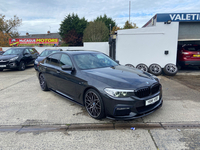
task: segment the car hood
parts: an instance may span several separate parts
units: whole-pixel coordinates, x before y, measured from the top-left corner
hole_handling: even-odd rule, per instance
[[[0,55],[0,60],[7,60],[15,57],[19,55]]]
[[[142,71],[135,68],[131,68],[124,66],[119,65],[119,66],[103,68],[98,69],[84,70],[85,74],[89,77],[104,83],[105,84],[109,87],[115,88],[135,89],[146,86],[149,86],[157,82],[150,74]]]

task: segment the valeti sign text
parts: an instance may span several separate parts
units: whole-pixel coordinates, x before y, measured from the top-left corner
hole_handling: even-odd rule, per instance
[[[200,21],[200,13],[172,13],[170,14],[157,14],[157,22],[164,22],[170,20],[176,22],[187,22]]]

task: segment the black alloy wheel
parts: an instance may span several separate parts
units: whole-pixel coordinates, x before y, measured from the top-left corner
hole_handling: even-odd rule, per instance
[[[131,64],[126,64],[125,66],[132,68],[136,68]]]
[[[147,65],[140,63],[142,64],[138,64],[136,67],[136,68],[146,72],[148,71],[148,69]]]
[[[25,65],[25,64],[22,60],[19,65],[18,71],[19,70],[20,71],[24,71],[26,66]]]
[[[85,106],[86,109],[90,116],[95,119],[101,119],[105,117],[103,102],[99,94],[95,90],[91,89],[89,89],[86,93],[84,98]]]
[[[157,76],[161,74],[162,73],[162,69],[160,65],[156,64],[151,64],[149,67],[149,72],[152,73],[152,74]]]
[[[178,71],[178,69],[176,65],[172,64],[167,64],[164,68],[163,70],[166,75],[170,76],[174,76]]]
[[[40,86],[43,91],[48,91],[48,89],[47,84],[45,78],[43,74],[40,74],[39,77]]]

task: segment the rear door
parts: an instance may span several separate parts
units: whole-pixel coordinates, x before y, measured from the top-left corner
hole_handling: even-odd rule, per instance
[[[61,56],[61,54],[55,54],[51,55],[45,59],[44,63],[43,70],[44,75],[47,82],[48,87],[54,90],[57,90],[57,82],[59,78],[60,62],[59,60]]]

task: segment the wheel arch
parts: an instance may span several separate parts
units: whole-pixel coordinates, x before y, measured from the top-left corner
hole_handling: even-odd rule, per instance
[[[25,65],[27,64],[25,60],[25,58],[24,60],[23,58],[19,60],[19,64],[23,61]]]
[[[102,97],[102,95],[100,91],[96,88],[92,86],[90,86],[86,88],[83,93],[84,93],[83,96],[82,100],[83,98],[83,105],[86,109],[86,110],[91,117],[97,119],[102,119],[106,117],[106,111],[104,101]],[[98,94],[97,97],[98,95],[101,102],[101,110],[100,114],[96,117],[93,117],[90,113],[90,111],[89,113],[85,105],[85,99],[84,98],[88,90],[94,90],[95,93]]]
[[[85,102],[84,98],[86,93],[89,89],[92,89],[96,91],[96,93],[97,91],[99,95],[100,95],[103,102],[103,106],[104,104],[104,102],[101,95],[100,91],[96,88],[92,86],[87,87],[86,89],[84,89],[82,97],[83,105],[84,106],[85,106]]]

